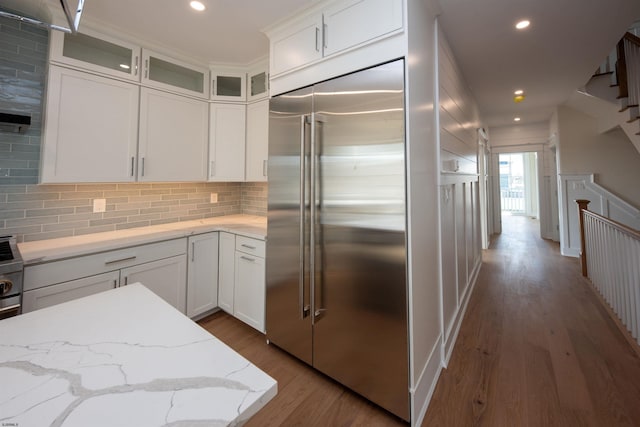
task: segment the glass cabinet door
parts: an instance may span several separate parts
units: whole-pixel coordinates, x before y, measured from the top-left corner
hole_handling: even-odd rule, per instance
[[[248,87],[247,90],[247,97],[248,101],[251,101],[263,98],[268,96],[269,84],[268,80],[269,76],[267,70],[267,66],[252,70],[248,73],[247,80]]]
[[[212,99],[217,100],[240,101],[246,101],[246,90],[245,86],[246,74],[234,71],[230,72],[218,70],[213,70],[211,79],[212,89]]]
[[[138,80],[140,47],[125,42],[117,41],[109,37],[91,33],[81,33],[73,34],[55,31],[51,33],[51,61],[60,62],[79,68],[90,70],[109,75],[130,80]]]
[[[143,49],[144,72],[142,81],[150,86],[190,95],[195,95],[199,97],[207,97],[208,89],[207,85],[208,81],[208,71],[206,68],[184,63],[180,61]]]

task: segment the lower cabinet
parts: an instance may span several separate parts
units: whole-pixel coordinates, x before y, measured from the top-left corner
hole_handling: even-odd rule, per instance
[[[218,262],[219,232],[213,232],[189,237],[188,244],[187,305],[186,314],[190,317],[194,317],[212,310],[218,306]]]
[[[22,312],[26,313],[76,299],[94,294],[114,288],[119,284],[120,271],[113,271],[106,273],[92,276],[80,279],[74,280],[24,292],[22,302]]]
[[[264,241],[222,232],[220,236],[219,267],[219,290],[218,303],[220,308],[258,330],[265,333],[265,278]]]
[[[139,282],[141,283],[174,307],[183,313],[186,311],[186,263],[185,256],[182,255],[134,266],[121,270],[120,275],[120,285],[123,286],[132,283]]]

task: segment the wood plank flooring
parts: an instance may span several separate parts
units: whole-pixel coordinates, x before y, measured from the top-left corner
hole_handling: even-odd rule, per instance
[[[529,426],[640,426],[640,360],[582,279],[578,260],[560,256],[558,244],[539,239],[538,223],[523,217],[510,217],[503,220],[503,234],[494,240],[490,249],[484,252],[484,264],[469,304],[449,366],[442,373],[422,426]],[[266,344],[264,336],[230,316],[220,312],[198,322],[204,327],[278,381],[278,395],[261,411],[249,421],[248,426],[407,426],[401,420],[372,404],[277,348]]]

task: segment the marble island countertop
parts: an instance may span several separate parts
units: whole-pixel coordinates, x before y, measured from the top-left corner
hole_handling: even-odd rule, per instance
[[[18,245],[25,265],[57,260],[99,252],[184,237],[214,231],[225,231],[263,240],[266,238],[267,224],[266,217],[247,215],[229,215],[198,220],[185,221],[152,226],[113,231],[61,238],[22,243]]]
[[[0,424],[22,427],[40,426],[83,427],[204,425],[211,426],[241,425],[277,394],[277,382],[140,284],[133,284],[0,321]]]

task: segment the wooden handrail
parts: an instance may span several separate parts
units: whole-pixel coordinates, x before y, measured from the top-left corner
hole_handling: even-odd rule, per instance
[[[588,277],[587,265],[586,250],[586,244],[584,226],[584,213],[587,212],[587,207],[591,200],[580,199],[575,201],[578,205],[579,219],[580,233],[581,247],[580,254],[582,273],[583,277]]]
[[[591,211],[585,209],[585,214],[599,220],[616,229],[626,234],[635,239],[640,240],[640,231],[634,229],[609,218],[603,216]]]
[[[616,74],[618,86],[618,98],[625,98],[629,96],[628,89],[628,80],[624,42],[626,40],[639,46],[640,46],[640,37],[636,36],[630,32],[626,32],[624,36],[621,38],[616,47],[616,51],[618,60],[615,65]]]
[[[623,38],[639,46],[640,46],[640,37],[637,36],[627,31],[623,37]]]

